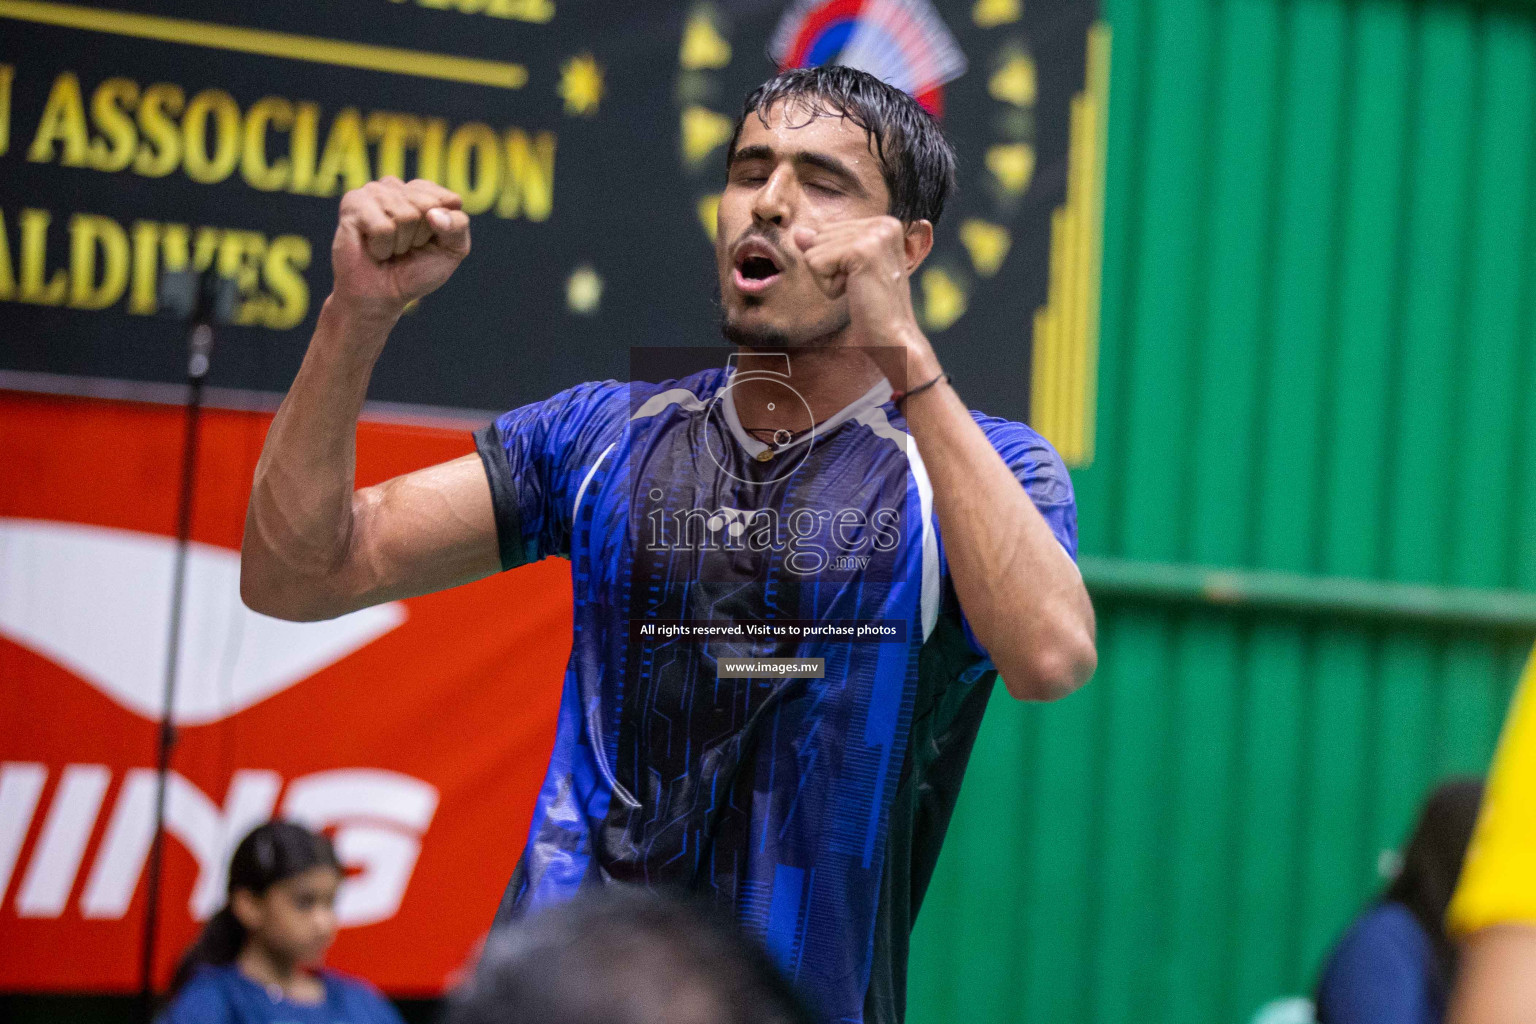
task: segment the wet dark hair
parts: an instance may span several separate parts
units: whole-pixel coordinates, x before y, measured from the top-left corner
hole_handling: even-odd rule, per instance
[[[762,947],[713,911],[690,900],[625,885],[612,885],[583,893],[567,903],[544,909],[492,931],[475,972],[452,996],[443,1024],[815,1024],[816,1020]]]
[[[236,846],[230,865],[227,892],[231,897],[238,888],[260,896],[275,884],[316,867],[329,867],[340,871],[341,867],[330,840],[324,835],[288,821],[274,820],[255,828]],[[229,965],[239,956],[249,936],[227,900],[225,904],[207,923],[197,939],[185,952],[177,967],[167,999],[173,998],[203,965]]]
[[[726,152],[727,171],[734,160],[737,142],[747,117],[755,113],[766,127],[768,112],[776,105],[787,101],[808,116],[842,116],[864,129],[872,140],[890,197],[889,213],[907,224],[926,219],[936,225],[948,199],[956,189],[956,155],[935,118],[911,96],[863,71],[837,64],[819,67],[785,70],[753,91],[745,101]]]

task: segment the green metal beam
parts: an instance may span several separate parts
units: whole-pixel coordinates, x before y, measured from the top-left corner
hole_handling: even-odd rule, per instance
[[[1195,565],[1083,556],[1079,563],[1091,594],[1097,599],[1205,606],[1250,611],[1273,611],[1316,618],[1341,618],[1536,633],[1536,593],[1418,585],[1345,577],[1327,577],[1262,570],[1232,569]]]

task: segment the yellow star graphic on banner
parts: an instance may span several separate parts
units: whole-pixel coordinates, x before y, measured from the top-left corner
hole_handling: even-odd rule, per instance
[[[716,241],[718,225],[718,209],[721,196],[717,193],[703,196],[698,199],[696,206],[696,211],[702,226],[712,242]]]
[[[1001,267],[1011,245],[1011,235],[1006,227],[972,217],[961,224],[960,239],[969,252],[976,271],[981,277],[990,277],[996,274]]]
[[[1033,106],[1036,102],[1037,90],[1036,68],[1032,59],[1025,54],[1014,54],[989,78],[989,93],[993,98],[1021,107]]]
[[[973,20],[978,27],[989,28],[1018,21],[1022,13],[1022,0],[978,0],[973,9]]]
[[[603,70],[589,53],[568,59],[562,67],[558,92],[565,102],[565,112],[569,115],[591,116],[596,113],[604,90]]]
[[[1024,143],[1007,145],[990,146],[985,155],[985,164],[1009,194],[1018,195],[1026,191],[1032,178],[1035,162],[1035,154],[1032,147]]]
[[[701,106],[695,105],[685,109],[681,116],[681,131],[685,158],[691,164],[699,164],[717,147],[726,142],[731,136],[734,124],[730,118]]]
[[[679,65],[686,70],[722,69],[730,62],[732,51],[730,43],[720,34],[708,9],[700,9],[688,20],[679,53]]]
[[[573,271],[567,282],[567,305],[572,312],[582,315],[590,315],[596,312],[600,304],[603,288],[603,281],[600,275],[589,265],[584,264]]]
[[[931,268],[924,271],[921,280],[924,297],[924,326],[932,330],[941,331],[948,328],[967,310],[967,296],[962,284],[942,268]]]

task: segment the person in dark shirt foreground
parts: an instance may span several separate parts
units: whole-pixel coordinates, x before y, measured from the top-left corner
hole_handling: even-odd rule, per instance
[[[227,904],[211,918],[178,967],[161,1024],[403,1024],[397,1010],[370,985],[318,966],[336,934],[335,899],[343,874],[329,839],[290,822],[272,821],[253,830],[235,849],[230,867]]]
[[[1473,829],[1484,786],[1478,779],[1459,779],[1441,785],[1428,797],[1404,855],[1401,871],[1375,904],[1353,922],[1328,959],[1317,991],[1316,1010],[1319,1024],[1442,1024],[1456,968],[1455,948],[1445,928],[1445,918]]]

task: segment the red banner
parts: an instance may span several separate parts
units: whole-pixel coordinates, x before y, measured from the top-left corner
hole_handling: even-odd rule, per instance
[[[250,482],[270,415],[213,409],[205,414],[189,560],[177,705],[179,731],[167,801],[168,844],[157,967],[163,984],[183,947],[223,899],[227,854],[246,830],[276,813],[329,831],[349,872],[337,902],[342,929],[328,962],[402,996],[440,993],[484,932],[522,847],[553,737],[560,682],[571,639],[569,566],[555,559],[444,593],[380,606],[326,623],[288,624],[249,612],[238,598],[238,555]],[[128,991],[136,984],[154,806],[157,723],[163,694],[183,416],[175,406],[0,392],[0,951],[0,989]],[[358,436],[358,482],[368,484],[472,451],[467,427],[364,422]]]

